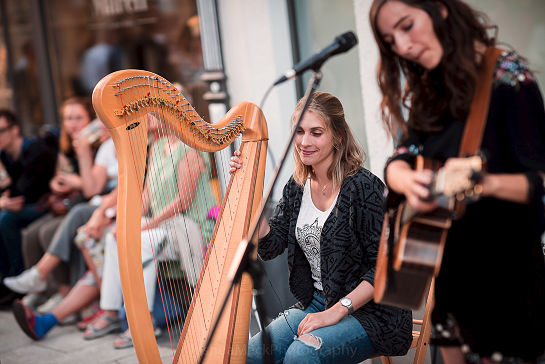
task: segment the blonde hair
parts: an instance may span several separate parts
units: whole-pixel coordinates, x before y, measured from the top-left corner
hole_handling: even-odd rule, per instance
[[[333,186],[338,187],[346,177],[353,175],[360,169],[366,155],[355,139],[345,119],[344,110],[342,104],[338,98],[327,92],[316,92],[311,95],[310,103],[307,110],[315,113],[323,119],[327,129],[331,130],[333,147],[333,160],[327,172],[327,177],[332,180]],[[308,166],[303,164],[294,146],[293,150],[295,162],[295,167],[293,175],[294,179],[299,185],[303,185],[309,176],[315,179],[315,175],[312,166]],[[297,104],[291,120],[293,127],[307,99],[301,98]]]

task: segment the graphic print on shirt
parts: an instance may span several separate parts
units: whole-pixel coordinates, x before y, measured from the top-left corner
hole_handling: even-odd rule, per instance
[[[322,229],[318,222],[318,218],[311,224],[304,224],[302,228],[298,227],[296,229],[296,237],[310,265],[313,279],[318,286],[317,288],[321,289],[320,251],[320,241]]]

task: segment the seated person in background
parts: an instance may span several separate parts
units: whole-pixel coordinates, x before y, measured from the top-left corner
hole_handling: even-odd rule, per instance
[[[148,307],[151,313],[153,307],[157,275],[154,259],[162,261],[169,260],[178,260],[190,285],[195,285],[199,275],[206,247],[210,239],[214,226],[214,221],[207,218],[208,211],[216,202],[209,182],[210,174],[210,161],[207,153],[200,153],[186,146],[172,134],[159,127],[158,114],[148,113],[150,139],[152,139],[146,181],[143,194],[143,209],[141,241],[141,247]],[[118,313],[122,306],[121,284],[117,254],[117,246],[115,238],[111,233],[106,238],[104,270],[101,288],[100,308],[105,312],[93,322],[84,333],[85,340],[101,337],[120,328]],[[113,343],[116,348],[132,346],[130,334],[128,330]],[[166,166],[175,166],[175,168],[163,168]]]
[[[19,293],[34,293],[43,291],[46,287],[46,277],[52,272],[56,272],[54,279],[60,285],[59,294],[53,295],[50,301],[39,308],[42,313],[50,311],[66,294],[85,271],[85,265],[79,250],[74,248],[72,242],[77,233],[77,229],[87,222],[94,210],[100,203],[100,196],[96,194],[109,189],[117,184],[117,162],[113,140],[110,138],[100,145],[93,164],[89,141],[82,138],[77,138],[72,142],[78,156],[80,175],[63,175],[62,178],[71,181],[69,184],[82,190],[84,195],[88,197],[95,194],[90,203],[80,203],[70,210],[65,217],[57,218],[51,215],[42,225],[39,220],[26,232],[23,247],[27,265],[31,267],[18,276],[6,278],[4,284]],[[25,305],[35,306],[36,295],[29,295],[25,300]],[[69,263],[67,274],[66,264],[61,265],[65,270],[56,269],[60,263]],[[44,248],[48,250],[43,254]],[[81,109],[81,104],[76,106]]]
[[[36,314],[20,300],[16,300],[13,305],[13,312],[17,322],[26,335],[35,340],[40,340],[54,327],[68,317],[75,314],[90,303],[97,299],[99,295],[100,279],[102,272],[102,265],[96,263],[95,267],[91,266],[84,276],[83,276],[56,307],[50,313],[40,314]],[[117,189],[115,189],[107,195],[103,197],[101,204],[93,213],[88,222],[79,229],[86,233],[91,239],[101,240],[105,231],[109,231],[114,227],[111,219],[106,211],[115,206],[117,199]],[[97,277],[90,272],[96,269]],[[103,245],[102,241],[97,244]]]
[[[104,167],[92,163],[93,159],[103,138],[109,136],[103,127],[93,134],[87,132],[92,127],[96,129],[97,123],[101,126],[101,121],[90,122],[95,115],[88,98],[69,98],[61,105],[60,112],[62,123],[60,135],[60,150],[57,158],[56,173],[50,183],[51,193],[46,204],[49,212],[44,216],[30,224],[23,232],[22,248],[23,252],[25,267],[30,267],[37,263],[49,246],[55,232],[70,208],[76,204],[93,196],[103,190],[107,177]],[[50,306],[61,297],[65,295],[70,290],[66,265],[61,265],[55,272],[55,278],[49,281],[51,288],[58,288],[59,294],[54,294],[46,306]],[[33,306],[47,298],[42,294],[32,294],[24,299],[29,304]],[[27,293],[24,286],[19,285],[17,281],[9,280],[8,287],[19,293]]]
[[[42,216],[46,211],[39,209],[37,202],[49,192],[49,183],[55,172],[55,164],[57,148],[40,139],[23,138],[20,133],[20,127],[14,114],[7,110],[0,110],[0,160],[11,181],[10,185],[6,189],[1,191],[0,202],[0,278],[21,273],[24,267],[21,245],[21,230],[33,221]],[[0,299],[2,304],[8,304],[15,298],[16,294],[3,288]]]

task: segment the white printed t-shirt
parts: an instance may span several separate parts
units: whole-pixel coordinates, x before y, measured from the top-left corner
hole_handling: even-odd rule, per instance
[[[301,206],[296,225],[296,238],[299,245],[302,249],[310,265],[315,288],[321,291],[322,289],[320,255],[320,245],[322,228],[336,203],[338,194],[328,210],[324,211],[319,210],[314,204],[312,200],[310,186],[310,178],[305,183]]]

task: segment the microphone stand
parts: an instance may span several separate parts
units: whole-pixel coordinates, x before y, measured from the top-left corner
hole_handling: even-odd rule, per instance
[[[311,96],[319,86],[322,78],[322,74],[320,70],[322,63],[320,63],[312,70],[314,71],[304,96],[305,102],[297,121],[295,124],[288,143],[285,148],[272,180],[265,196],[262,201],[256,215],[257,217],[252,220],[249,228],[248,238],[241,241],[235,255],[227,276],[229,287],[223,301],[217,317],[215,320],[199,360],[199,364],[203,362],[209,345],[216,330],[229,298],[231,292],[235,284],[239,283],[242,273],[246,272],[249,273],[253,283],[253,292],[256,302],[256,308],[262,329],[262,353],[265,364],[274,364],[274,358],[270,335],[265,328],[265,313],[263,299],[263,293],[262,278],[264,271],[263,264],[257,259],[251,258],[257,243],[257,234],[260,222],[264,218],[266,208],[270,202],[273,190],[278,179],[280,172],[289,153],[295,136],[295,132],[298,128],[305,112],[309,105]]]

